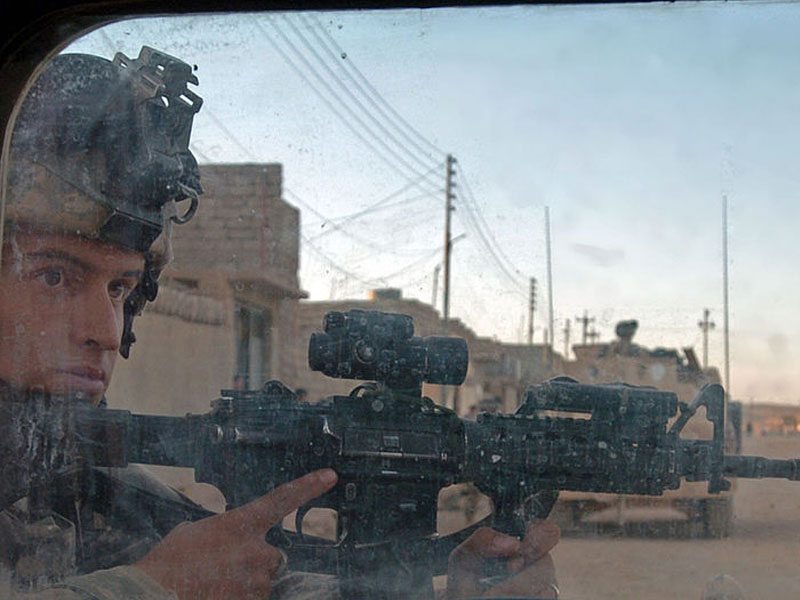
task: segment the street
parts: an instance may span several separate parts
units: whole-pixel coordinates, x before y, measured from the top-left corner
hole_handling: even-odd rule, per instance
[[[726,574],[735,579],[745,591],[747,600],[795,600],[800,597],[800,483],[776,480],[739,480],[733,509],[735,518],[733,534],[725,540],[704,540],[625,539],[617,537],[563,538],[554,553],[562,599],[567,600],[655,600],[700,599],[708,581],[717,575]],[[800,436],[745,438],[743,452],[778,458],[800,457]]]

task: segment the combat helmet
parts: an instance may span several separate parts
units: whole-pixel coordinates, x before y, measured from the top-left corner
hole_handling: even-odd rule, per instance
[[[23,101],[16,121],[10,147],[4,225],[7,231],[25,227],[78,235],[145,253],[145,273],[125,305],[125,320],[120,352],[126,358],[135,339],[131,322],[157,294],[159,274],[171,258],[171,224],[187,222],[194,214],[202,191],[197,162],[188,147],[193,118],[203,102],[187,85],[199,83],[189,64],[145,46],[135,60],[118,53],[112,61],[94,55],[64,54],[55,57],[41,72]]]

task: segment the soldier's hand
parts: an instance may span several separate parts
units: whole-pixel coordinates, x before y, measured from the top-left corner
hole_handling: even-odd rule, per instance
[[[268,598],[274,578],[286,560],[280,551],[265,542],[265,533],[296,509],[329,490],[336,483],[336,473],[329,468],[309,474],[277,488],[268,494],[241,507],[197,522],[179,525],[135,565],[166,589],[176,594],[180,600],[263,600]]]
[[[520,540],[488,528],[480,528],[451,553],[448,566],[447,589],[447,600],[456,600],[486,596],[507,596],[537,598],[557,598],[555,569],[549,552],[559,542],[560,530],[556,525],[548,521],[540,521],[529,526],[524,539]],[[493,561],[505,559],[508,577],[492,587],[488,587],[481,582],[486,576],[487,561]]]

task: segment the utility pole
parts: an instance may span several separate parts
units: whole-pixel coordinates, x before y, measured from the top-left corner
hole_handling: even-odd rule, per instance
[[[728,202],[727,195],[723,195],[722,217],[723,257],[723,288],[724,310],[724,362],[726,399],[730,399],[730,359],[729,336],[729,292],[728,269]]]
[[[450,267],[452,243],[451,230],[451,219],[453,208],[452,202],[454,198],[453,189],[455,185],[453,181],[455,158],[448,153],[446,160],[445,205],[444,259],[443,264],[444,273],[443,290],[443,308],[444,336],[448,335],[449,329],[450,287]],[[442,401],[444,406],[452,409],[458,414],[458,405],[459,401],[457,391],[452,397],[452,407],[450,386],[444,385],[442,389]]]
[[[592,331],[589,331],[586,335],[591,344],[595,344],[596,340],[600,337],[600,333],[596,331],[593,326]]]
[[[565,338],[564,358],[567,359],[569,358],[569,353],[570,331],[571,323],[570,319],[566,319],[565,327],[563,331]]]
[[[552,273],[551,238],[550,237],[550,224],[549,207],[544,207],[545,221],[546,246],[547,264],[548,293],[549,317],[549,345],[549,366],[552,370],[553,362],[554,326],[553,290]]]
[[[708,334],[710,330],[715,328],[715,323],[709,320],[710,310],[705,307],[703,320],[698,322],[698,325],[703,333],[703,369],[708,369]]]
[[[528,345],[533,345],[534,325],[534,317],[536,306],[537,282],[536,278],[532,277],[530,279],[529,313],[528,318]]]
[[[431,306],[435,309],[437,304],[438,286],[439,274],[441,269],[441,265],[437,264],[434,269],[433,277],[432,296],[432,301]]]
[[[581,323],[582,327],[582,344],[586,346],[588,335],[588,325],[594,323],[595,319],[594,317],[588,317],[588,311],[585,311],[583,317],[576,317],[577,322]]]
[[[452,191],[455,185],[453,181],[454,172],[453,167],[456,161],[452,155],[448,154],[446,158],[445,209],[444,257],[443,316],[445,327],[445,335],[447,331],[449,319],[450,289],[450,263],[452,242],[451,235],[451,214],[454,209],[452,203],[455,196]]]

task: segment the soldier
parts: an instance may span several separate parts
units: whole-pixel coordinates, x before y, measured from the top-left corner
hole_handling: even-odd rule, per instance
[[[146,47],[134,61],[118,53],[113,62],[89,55],[60,55],[48,64],[27,95],[18,116],[10,148],[0,255],[0,538],[0,596],[45,599],[138,599],[319,598],[336,595],[332,579],[288,571],[284,554],[264,541],[264,533],[288,514],[333,487],[337,476],[331,469],[308,474],[243,507],[214,516],[140,469],[69,469],[59,449],[32,447],[28,433],[46,424],[47,413],[36,412],[53,395],[102,406],[118,353],[127,358],[135,339],[132,327],[135,316],[156,297],[158,276],[170,259],[171,226],[187,221],[197,208],[201,191],[197,164],[188,147],[193,117],[203,102],[187,85],[198,83],[188,64]],[[511,577],[489,591],[495,594],[554,597],[558,594],[549,550],[558,542],[558,529],[540,523],[521,541],[485,528],[477,532],[451,555],[447,595],[459,599],[487,591],[479,584],[485,558],[507,558]],[[23,418],[5,408],[24,405]]]

